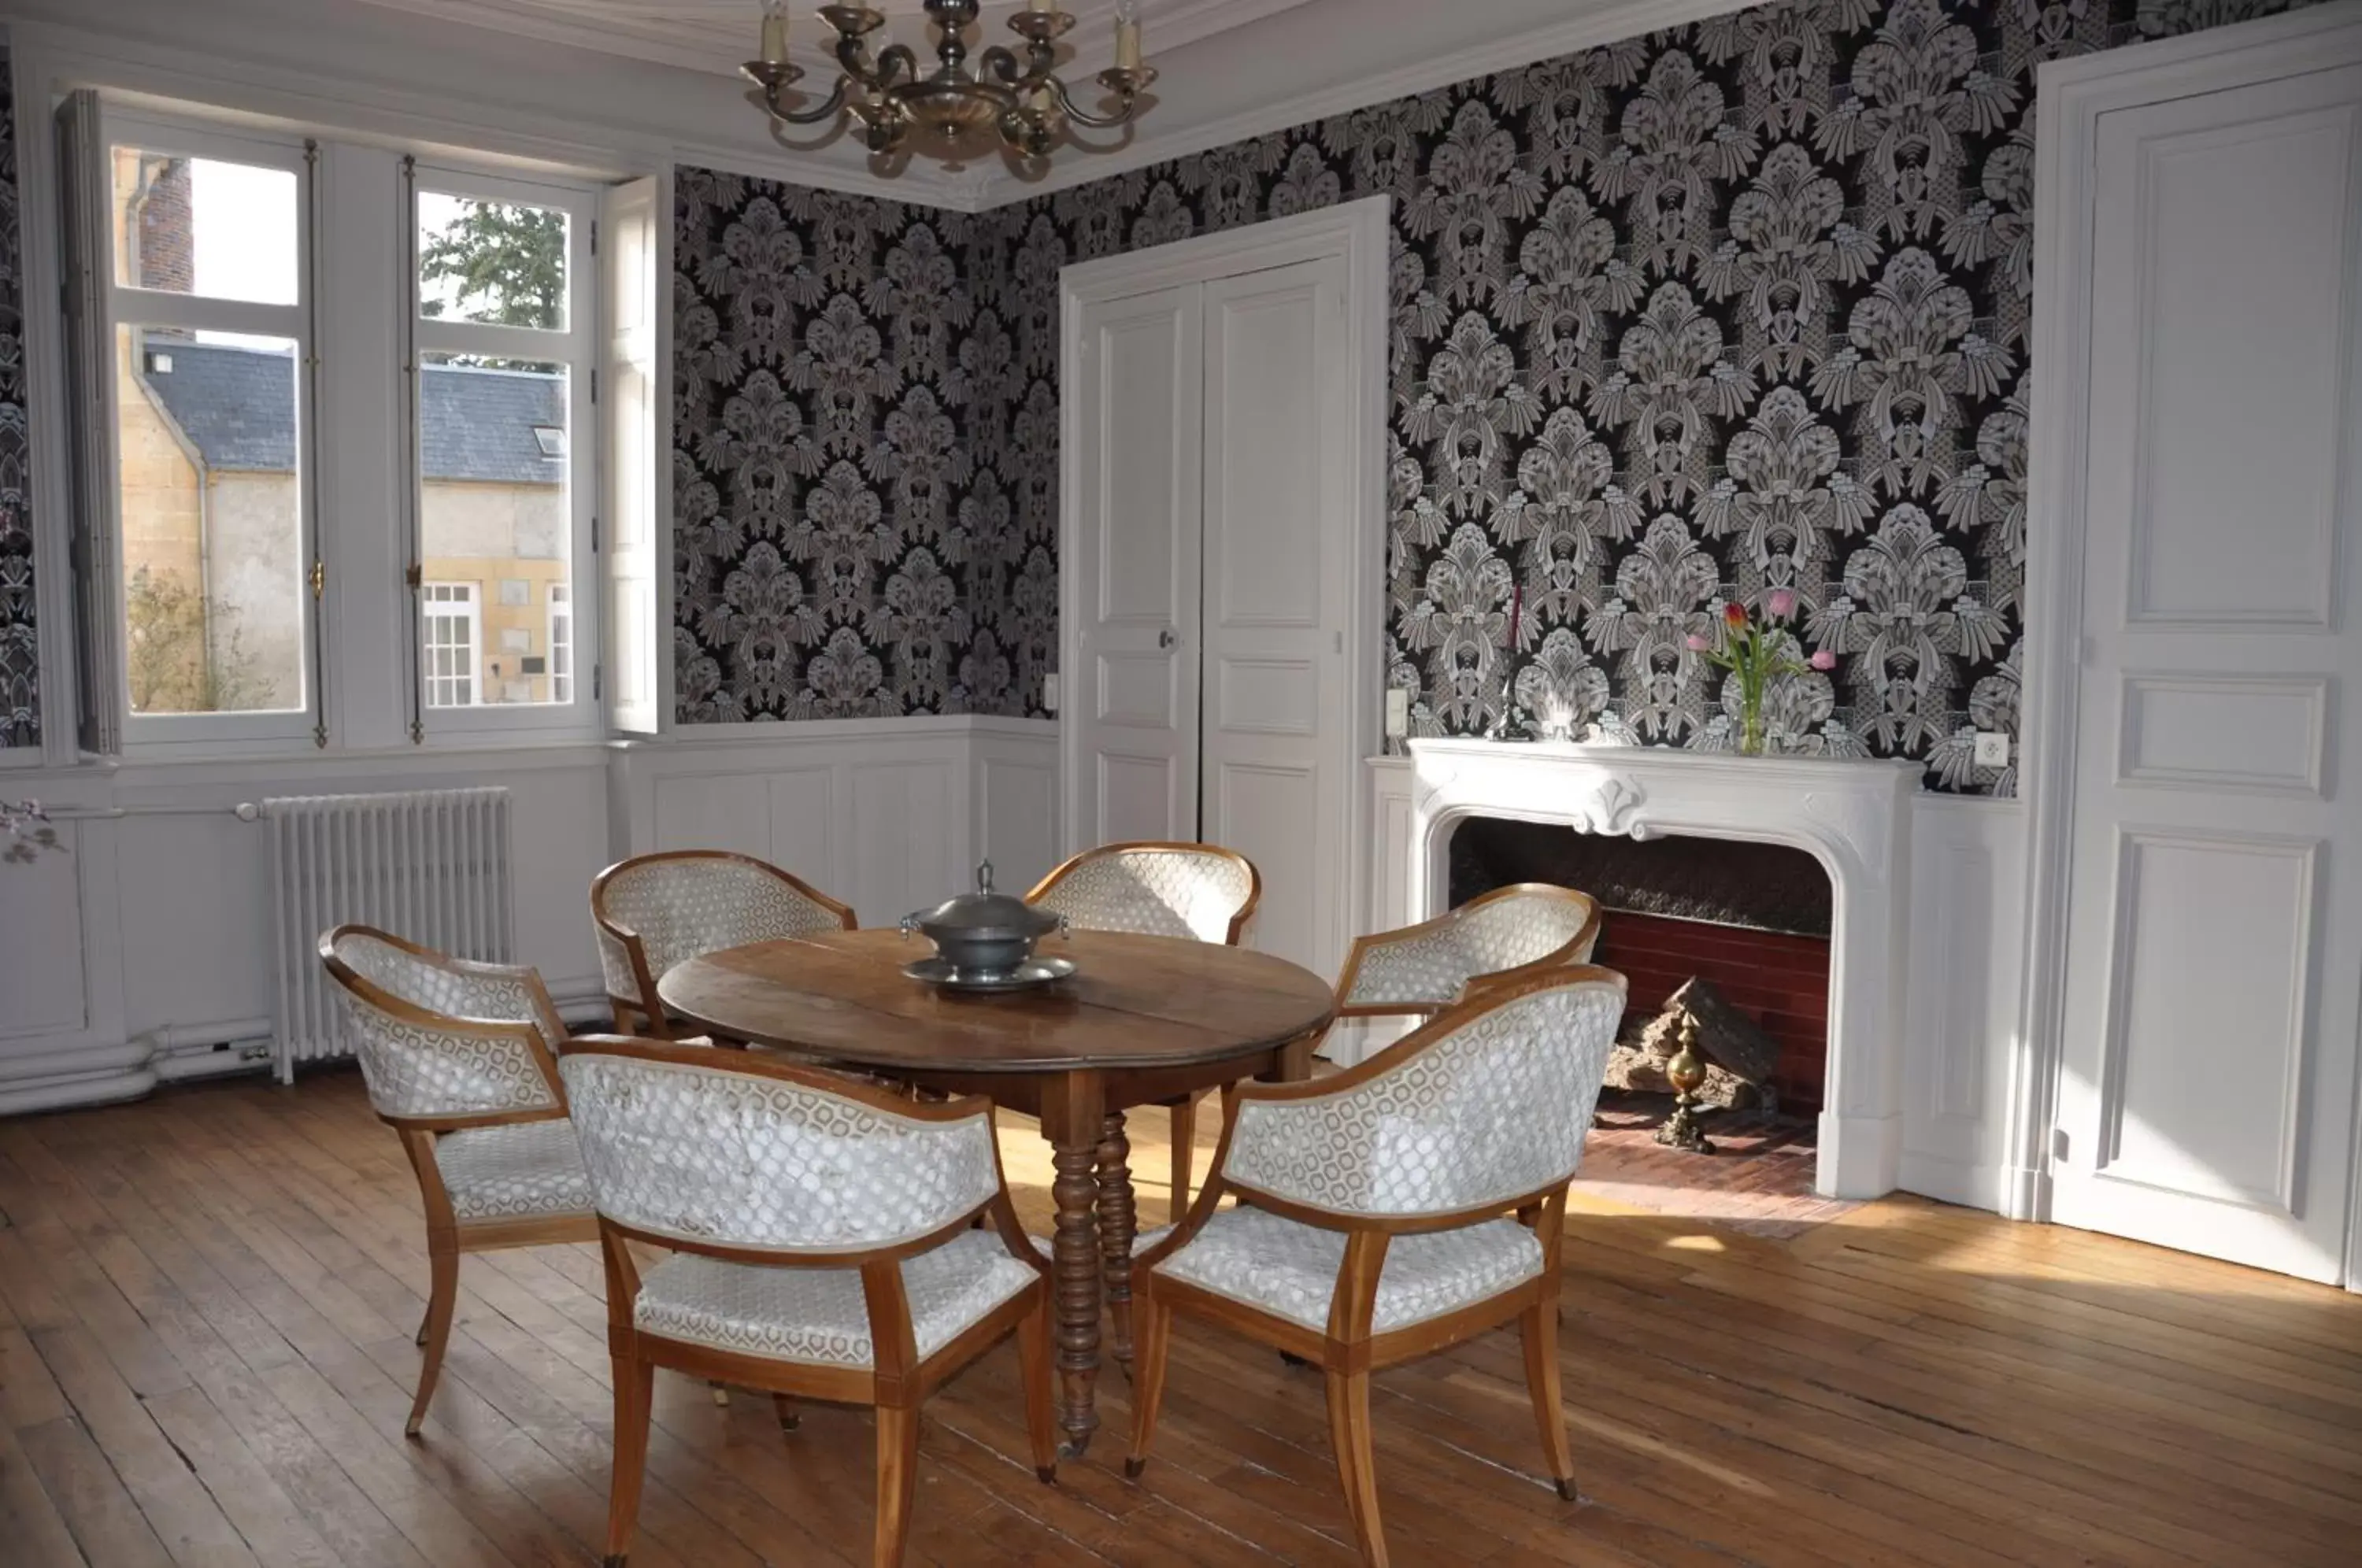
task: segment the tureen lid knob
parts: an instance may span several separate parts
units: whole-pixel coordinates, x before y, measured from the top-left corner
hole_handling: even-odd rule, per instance
[[[994,875],[992,864],[988,858],[979,863],[977,873],[978,892],[988,894],[994,891]]]

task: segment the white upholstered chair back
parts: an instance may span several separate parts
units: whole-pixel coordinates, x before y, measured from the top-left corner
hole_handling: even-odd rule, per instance
[[[1563,1183],[1576,1172],[1625,1006],[1625,979],[1606,970],[1570,966],[1556,983],[1539,982],[1473,1014],[1442,1018],[1371,1061],[1369,1077],[1314,1099],[1240,1100],[1226,1172],[1229,1181],[1291,1201],[1340,1214],[1375,1217],[1451,1213],[1501,1203]]]
[[[653,854],[624,862],[602,874],[592,885],[592,912],[604,980],[610,996],[635,1006],[654,1005],[634,966],[633,945],[636,942],[645,958],[646,982],[651,985],[681,962],[729,947],[848,927],[852,912],[780,869],[746,856],[723,852]]]
[[[321,955],[336,983],[347,1027],[375,1110],[385,1118],[440,1121],[564,1110],[552,1074],[551,1055],[566,1031],[537,976],[528,968],[470,963],[436,954],[366,927],[346,926],[322,938]]]
[[[1216,944],[1236,943],[1261,896],[1259,875],[1251,862],[1235,852],[1209,845],[1170,844],[1111,845],[1079,855],[1056,869],[1028,895],[1030,904],[1066,916],[1074,929],[1187,938]]]
[[[1546,885],[1520,885],[1496,890],[1431,922],[1361,939],[1351,960],[1341,1002],[1345,1009],[1368,1011],[1435,1010],[1458,999],[1472,980],[1551,959],[1573,965],[1591,961],[1600,919],[1596,901],[1580,891]]]
[[[635,1055],[632,1047],[576,1046],[559,1063],[596,1205],[602,1216],[631,1230],[693,1244],[789,1253],[858,1252],[918,1240],[976,1210],[999,1191],[1000,1180],[989,1110],[980,1102],[955,1117],[921,1106],[900,1113],[858,1094],[833,1092],[800,1076],[665,1059],[661,1050]]]

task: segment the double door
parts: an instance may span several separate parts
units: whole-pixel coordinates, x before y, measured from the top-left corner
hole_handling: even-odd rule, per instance
[[[1350,381],[1347,260],[1330,256],[1085,305],[1070,398],[1069,641],[1063,674],[1069,834],[1075,846],[1138,840],[1220,843],[1251,857],[1264,877],[1253,944],[1328,974],[1346,942],[1348,778],[1341,751],[1352,517],[1350,421],[1359,405]]]

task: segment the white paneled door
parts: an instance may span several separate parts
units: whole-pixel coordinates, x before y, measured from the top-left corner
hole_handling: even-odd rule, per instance
[[[2357,1009],[2362,1001],[2362,529],[2357,524],[2357,327],[2362,322],[2362,66],[2313,56],[2293,75],[2232,56],[2215,79],[2179,78],[2178,95],[2099,115],[2091,174],[2088,436],[2082,473],[2081,647],[2076,691],[2054,1218],[2323,1281],[2341,1277],[2354,1181]]]
[[[1071,534],[1077,633],[1061,707],[1081,765],[1073,799],[1086,845],[1129,841],[1193,841],[1198,838],[1200,525],[1203,374],[1202,287],[1193,284],[1086,307],[1076,389],[1076,511]]]
[[[1201,836],[1244,853],[1262,871],[1264,888],[1253,937],[1255,946],[1325,971],[1347,933],[1331,928],[1343,906],[1321,891],[1344,886],[1345,814],[1335,809],[1334,747],[1327,742],[1344,703],[1345,607],[1338,567],[1352,552],[1350,431],[1354,404],[1336,390],[1345,384],[1347,262],[1339,255],[1205,284],[1204,558]]]
[[[1064,333],[1061,710],[1065,842],[1072,850],[1137,840],[1218,843],[1249,856],[1263,874],[1262,898],[1246,942],[1322,973],[1336,970],[1355,924],[1359,759],[1374,745],[1383,525],[1388,201],[1378,198],[1079,264],[1061,278]]]

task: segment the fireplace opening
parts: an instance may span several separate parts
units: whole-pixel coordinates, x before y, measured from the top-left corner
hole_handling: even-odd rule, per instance
[[[1641,841],[1551,824],[1478,816],[1460,822],[1450,843],[1450,901],[1454,907],[1506,884],[1538,881],[1580,889],[1599,901],[1603,923],[1594,959],[1628,977],[1628,1010],[1581,1184],[1661,1209],[1665,1187],[1727,1193],[1722,1212],[1776,1232],[1783,1217],[1827,1218],[1813,1193],[1816,1120],[1827,1087],[1833,889],[1826,869],[1808,851],[1786,845],[1678,835]],[[1705,1131],[1717,1149],[1712,1156],[1657,1146],[1653,1136],[1674,1105],[1663,1071],[1685,1010],[1700,1019],[1699,1043],[1710,1069],[1699,1097]]]

